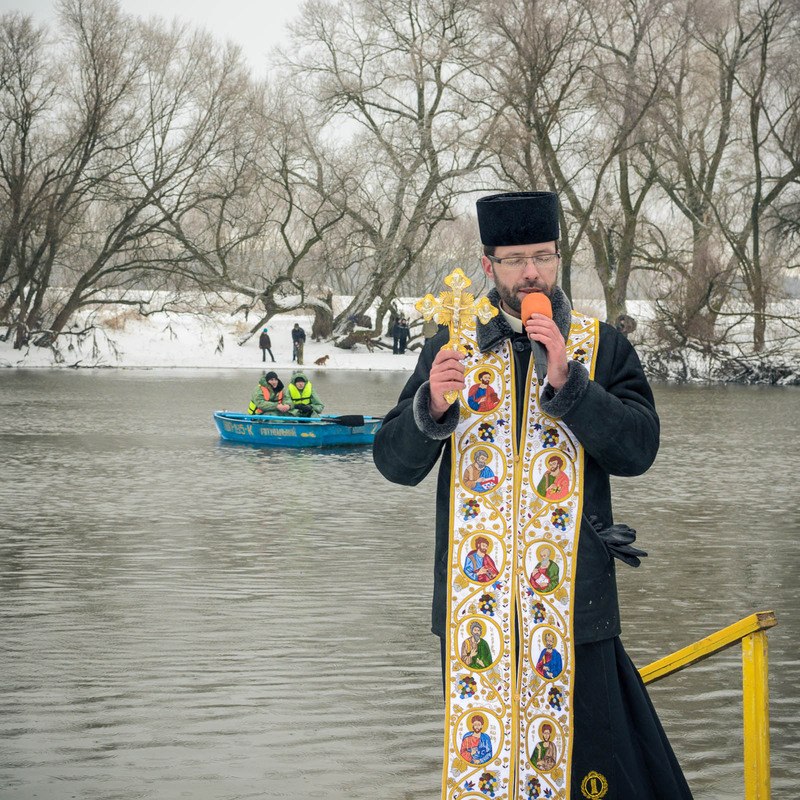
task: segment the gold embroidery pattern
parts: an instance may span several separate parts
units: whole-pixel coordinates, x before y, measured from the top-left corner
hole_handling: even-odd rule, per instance
[[[583,458],[581,445],[562,420],[549,418],[541,411],[538,382],[530,380],[528,414],[523,424],[522,482],[529,490],[520,492],[517,523],[517,553],[522,554],[522,569],[517,572],[516,594],[520,608],[522,667],[519,678],[520,712],[516,739],[520,786],[539,784],[543,791],[549,789],[554,796],[569,797],[570,767],[572,742],[573,626],[573,585],[583,498]],[[566,347],[569,359],[577,348],[593,364],[596,347],[596,321],[575,315]],[[550,466],[560,469],[560,477],[548,485],[544,479]],[[551,464],[554,455],[560,464]]]
[[[589,800],[601,800],[606,794],[608,790],[608,783],[606,779],[602,774],[592,771],[586,775],[581,784],[581,793]]]
[[[513,517],[514,479],[513,391],[509,347],[497,353],[481,353],[476,346],[474,322],[462,327],[460,343],[466,352],[467,389],[462,393],[460,419],[453,445],[449,598],[448,721],[443,797],[452,799],[470,796],[470,786],[479,797],[481,781],[492,781],[496,798],[507,796],[512,757],[512,698],[513,674],[512,601],[510,589],[513,584],[513,528],[507,521]],[[491,369],[497,402],[489,412],[472,411],[466,399],[477,367]],[[476,733],[473,721],[477,716],[483,719]],[[488,738],[492,754],[488,751],[482,734]]]
[[[550,419],[539,410],[538,383],[529,380],[530,412],[523,425],[524,446],[516,450],[513,357],[507,341],[495,352],[481,353],[476,346],[474,321],[462,327],[459,349],[466,353],[467,389],[461,393],[460,418],[452,446],[451,527],[448,595],[448,720],[443,799],[468,798],[489,780],[497,800],[508,797],[515,780],[522,789],[533,780],[556,797],[569,795],[572,717],[572,585],[582,498],[582,458],[579,444],[562,421]],[[569,358],[578,350],[582,361],[592,373],[597,337],[597,322],[575,314],[567,348]],[[469,407],[467,394],[481,370],[491,371],[492,402],[477,410]],[[515,675],[515,607],[521,626],[522,675]],[[552,469],[540,495],[534,490],[545,468]],[[561,463],[563,476],[556,475],[555,454]]]

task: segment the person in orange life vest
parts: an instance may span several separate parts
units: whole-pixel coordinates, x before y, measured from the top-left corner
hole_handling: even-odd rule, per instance
[[[291,402],[282,382],[274,371],[269,371],[261,378],[253,391],[248,411],[249,414],[289,414],[291,409]]]

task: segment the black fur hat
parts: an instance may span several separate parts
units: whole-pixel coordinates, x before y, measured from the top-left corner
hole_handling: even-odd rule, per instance
[[[476,206],[482,245],[494,247],[532,244],[559,240],[558,197],[556,193],[541,191],[515,192],[492,195],[478,199]]]

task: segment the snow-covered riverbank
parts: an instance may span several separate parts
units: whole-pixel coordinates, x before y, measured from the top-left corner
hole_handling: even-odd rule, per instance
[[[71,331],[59,337],[55,347],[45,348],[30,345],[20,350],[13,349],[11,341],[0,341],[0,368],[198,368],[263,369],[257,334],[240,345],[251,329],[252,319],[248,322],[242,313],[233,316],[228,309],[237,307],[232,301],[220,309],[209,308],[153,313],[143,318],[132,306],[109,306],[76,319]],[[771,350],[765,355],[753,355],[735,347],[719,348],[711,355],[690,347],[668,351],[654,345],[649,320],[651,310],[648,304],[632,302],[629,311],[640,323],[632,339],[649,375],[656,379],[679,382],[727,382],[800,385],[800,337],[794,336],[795,346]],[[310,372],[319,369],[374,370],[414,370],[421,338],[419,325],[412,327],[411,349],[402,355],[392,355],[390,337],[383,337],[387,348],[369,351],[362,344],[348,351],[334,346],[332,342],[311,340],[313,316],[302,313],[277,315],[267,324],[278,373],[298,367],[292,360],[291,328],[298,322],[307,334],[303,367]],[[576,301],[577,309],[594,316],[602,316],[602,304],[595,301]],[[400,307],[412,322],[419,317],[410,299]],[[786,337],[792,333],[783,323],[776,335]],[[314,364],[318,359],[326,359],[322,365]]]
[[[241,345],[251,326],[242,315],[235,317],[223,312],[202,313],[176,312],[155,313],[143,318],[132,307],[107,307],[93,315],[94,328],[85,335],[67,334],[58,338],[56,348],[43,348],[30,345],[20,350],[14,350],[11,343],[0,341],[0,367],[48,368],[59,367],[175,368],[207,368],[260,369],[263,365],[257,334]],[[313,362],[328,355],[324,369],[373,370],[413,370],[418,352],[408,350],[402,355],[392,355],[391,340],[387,340],[390,349],[370,352],[363,345],[347,351],[325,341],[316,342],[311,339],[312,315],[287,314],[274,317],[267,325],[277,368],[293,368],[291,330],[296,322],[306,331],[303,369],[320,369]],[[85,328],[87,319],[79,319],[73,330]]]

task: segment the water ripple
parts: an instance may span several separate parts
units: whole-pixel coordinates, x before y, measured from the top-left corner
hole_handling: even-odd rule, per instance
[[[4,630],[0,694],[0,799],[79,797],[83,800],[235,800],[308,797],[415,800],[438,796],[441,775],[442,707],[438,643],[429,635],[434,477],[413,489],[389,485],[374,471],[369,450],[298,451],[243,448],[219,443],[208,413],[249,395],[253,375],[153,373],[5,373],[0,418],[0,453],[8,479],[0,483],[0,616]],[[800,512],[795,476],[800,472],[800,441],[784,424],[799,394],[738,387],[657,387],[664,443],[654,469],[640,478],[615,481],[616,517],[633,525],[650,555],[640,570],[618,569],[625,646],[640,667],[757,610],[775,608],[780,625],[769,633],[773,798],[791,798],[800,761],[798,633]],[[742,797],[741,652],[736,647],[652,686],[651,695],[699,800]],[[322,374],[314,381],[327,402],[342,413],[385,410],[395,401],[403,376],[357,376],[374,382],[375,408],[353,408],[352,376]],[[755,468],[769,479],[769,491],[755,491]]]

